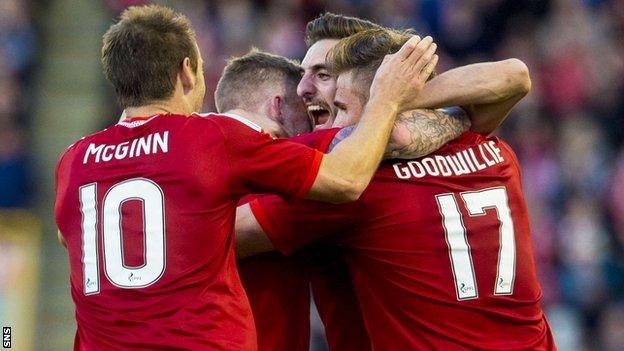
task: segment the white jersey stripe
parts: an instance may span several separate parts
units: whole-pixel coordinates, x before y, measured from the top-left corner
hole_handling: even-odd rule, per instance
[[[196,114],[202,117],[208,117],[212,115],[217,116],[223,116],[231,118],[236,120],[259,132],[262,132],[262,128],[257,124],[244,117],[238,115],[227,113],[214,113],[200,114],[198,113]]]

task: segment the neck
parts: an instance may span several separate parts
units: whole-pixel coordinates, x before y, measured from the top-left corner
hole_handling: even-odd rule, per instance
[[[224,113],[232,114],[240,116],[247,118],[249,118],[249,116],[257,115],[259,113],[249,111],[249,110],[240,109],[236,108],[238,109],[233,109],[225,111]]]
[[[225,111],[222,113],[229,114],[233,114],[239,116],[240,116],[254,122],[262,121],[266,122],[268,117],[265,115],[256,111],[252,111],[243,109],[232,109],[230,110]]]
[[[181,104],[174,104],[167,102],[160,102],[147,105],[132,107],[128,107],[124,110],[122,115],[122,119],[138,117],[145,117],[152,116],[158,114],[168,114],[187,115],[191,114],[186,107],[185,109]]]

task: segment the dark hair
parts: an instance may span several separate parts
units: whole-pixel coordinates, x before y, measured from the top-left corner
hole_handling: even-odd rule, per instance
[[[190,60],[192,69],[197,72],[198,58],[199,54],[196,47],[195,34],[188,19],[183,15],[175,12],[169,8],[157,5],[129,7],[122,13],[118,22],[110,27],[103,37],[102,62],[105,76],[114,87],[118,101],[122,108],[140,106],[151,102],[169,98],[173,93],[178,73],[180,72],[181,64],[187,56]]]
[[[215,103],[218,111],[221,112],[237,108],[252,108],[254,103],[259,102],[254,99],[258,92],[264,92],[268,86],[263,88],[262,85],[267,84],[273,86],[288,85],[293,89],[286,89],[294,92],[301,77],[301,69],[298,63],[284,57],[260,51],[253,47],[247,54],[229,60],[217,85],[215,93]]]
[[[306,27],[305,41],[307,46],[310,47],[319,40],[328,39],[342,39],[365,30],[382,28],[383,27],[367,20],[354,17],[345,16],[326,12],[308,23]]]

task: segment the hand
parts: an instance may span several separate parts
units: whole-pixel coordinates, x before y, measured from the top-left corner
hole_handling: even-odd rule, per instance
[[[435,69],[438,61],[438,57],[435,53],[437,46],[429,35],[422,40],[417,36],[412,36],[397,53],[386,56],[377,71],[371,86],[370,95],[371,100],[377,98],[396,104],[398,111],[404,111],[418,108],[415,104],[420,93],[429,77]]]
[[[267,116],[255,113],[240,109],[234,109],[236,110],[227,111],[227,113],[235,114],[245,118],[261,127],[262,131],[270,135],[275,138],[279,138],[288,137],[281,124],[272,119]]]

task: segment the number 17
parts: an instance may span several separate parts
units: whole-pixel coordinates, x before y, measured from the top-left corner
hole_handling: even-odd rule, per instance
[[[460,195],[470,216],[481,216],[486,215],[486,209],[495,208],[500,223],[499,230],[499,237],[500,245],[498,254],[497,275],[494,287],[494,295],[511,295],[513,291],[515,272],[516,257],[514,227],[508,203],[507,191],[504,187],[493,188],[461,193]],[[458,300],[478,298],[478,292],[472,259],[471,249],[467,239],[466,231],[458,204],[453,193],[436,195],[436,199],[441,214],[447,244],[449,248],[449,254],[455,285]],[[488,235],[488,233],[479,233],[479,235]]]

